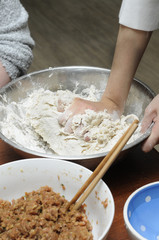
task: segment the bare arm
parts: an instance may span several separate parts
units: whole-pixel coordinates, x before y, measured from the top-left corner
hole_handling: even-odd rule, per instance
[[[1,63],[0,61],[0,88],[7,84],[8,82],[9,84],[10,78],[8,74],[5,69]]]
[[[11,79],[12,80],[26,73],[31,63],[33,57],[32,50],[34,43],[33,39],[31,38],[30,33],[28,26],[28,14],[22,5],[19,0],[5,1],[7,0],[1,0],[0,3],[0,57],[0,61]],[[4,70],[1,65],[0,69],[1,73],[5,74],[3,70]],[[0,74],[0,82],[2,82],[3,78]]]
[[[66,126],[66,130],[70,131],[71,127],[71,117],[77,114],[82,114],[85,110],[89,108],[95,111],[101,111],[107,109],[111,113],[114,111],[118,112],[119,116],[123,112],[125,104],[131,83],[133,77],[135,73],[140,61],[149,41],[151,34],[151,32],[142,31],[131,29],[127,27],[120,25],[116,46],[112,67],[111,72],[106,89],[100,101],[98,102],[94,102],[83,100],[79,98],[75,99],[70,107],[67,111],[63,113],[59,119],[59,123]]]
[[[120,25],[115,52],[112,67],[108,83],[105,91],[101,100],[103,103],[108,98],[113,101],[117,105],[121,112],[123,111],[128,94],[130,88],[131,82],[134,76],[140,61],[146,48],[150,38],[152,32],[149,32],[136,30]]]

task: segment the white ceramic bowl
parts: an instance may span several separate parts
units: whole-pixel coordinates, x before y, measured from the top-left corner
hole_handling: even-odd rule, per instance
[[[22,196],[27,192],[39,189],[42,186],[48,186],[52,187],[53,191],[60,193],[62,195],[64,195],[67,200],[71,200],[72,198],[78,190],[87,179],[92,172],[86,168],[74,163],[67,161],[53,159],[37,158],[28,159],[11,162],[0,166],[0,197],[5,200],[9,200],[16,199]],[[101,179],[100,181],[92,192],[88,197],[85,202],[87,206],[86,209],[86,213],[91,224],[92,223],[94,240],[101,240],[106,239],[114,218],[114,202],[113,197],[107,185]],[[101,201],[106,200],[108,198],[108,205],[105,209]],[[65,184],[64,185],[66,189],[64,191],[61,184]]]
[[[148,184],[138,189],[130,195],[125,204],[123,212],[125,224],[127,231],[129,235],[132,240],[159,240],[159,182],[155,182]]]

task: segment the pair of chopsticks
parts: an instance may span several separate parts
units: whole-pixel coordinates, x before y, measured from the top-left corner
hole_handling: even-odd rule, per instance
[[[71,205],[75,203],[73,209],[77,210],[83,203],[88,196],[92,191],[99,181],[104,175],[109,168],[117,157],[122,149],[125,145],[134,132],[138,126],[138,120],[134,120],[133,122],[123,135],[117,142],[111,150],[107,155],[101,162],[94,171],[84,184],[79,190],[69,203],[68,202],[67,209],[69,209]],[[78,202],[76,202],[77,200],[80,196],[82,196],[81,197]]]

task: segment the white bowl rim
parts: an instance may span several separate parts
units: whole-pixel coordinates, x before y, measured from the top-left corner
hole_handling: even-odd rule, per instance
[[[126,225],[126,228],[130,229],[130,230],[134,236],[138,239],[143,240],[149,240],[147,239],[142,236],[134,229],[130,223],[130,221],[129,221],[127,212],[128,206],[132,198],[140,191],[148,187],[156,185],[159,185],[159,181],[157,181],[144,185],[136,190],[129,196],[124,205],[123,211],[124,221]]]
[[[76,163],[61,159],[45,158],[29,158],[27,159],[21,159],[14,161],[5,163],[0,165],[0,168],[9,167],[15,164],[15,165],[24,162],[39,161],[43,161],[48,162],[54,160],[54,164],[56,162],[64,162],[68,165],[76,165],[82,169],[91,173],[93,172],[89,169],[83,166]],[[111,217],[107,226],[103,232],[103,233],[99,239],[97,240],[103,240],[106,235],[107,237],[107,233],[108,234],[113,222],[115,213],[115,202],[111,191],[106,183],[105,183],[102,178],[100,181],[102,181],[105,185],[107,189],[107,192],[109,196],[110,200],[112,204],[111,205],[112,210]]]

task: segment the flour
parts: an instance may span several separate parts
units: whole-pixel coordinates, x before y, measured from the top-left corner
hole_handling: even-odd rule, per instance
[[[58,123],[58,117],[63,113],[60,113],[68,108],[75,97],[81,97],[93,101],[97,101],[97,93],[95,87],[91,86],[89,89],[85,89],[81,94],[77,94],[74,92],[60,90],[56,92],[53,92],[49,90],[40,89],[34,91],[26,98],[17,103],[16,102],[12,102],[6,106],[2,105],[0,107],[0,112],[5,114],[5,120],[0,121],[0,127],[2,134],[12,141],[26,148],[43,153],[55,153],[59,155],[85,155],[99,153],[109,151],[130,125],[130,119],[137,119],[136,115],[123,116],[119,119],[114,120],[112,116],[105,111],[97,113],[89,109],[85,111],[85,114],[80,115],[75,115],[72,122],[72,127],[73,133],[69,134],[63,130],[65,128]],[[130,142],[137,138],[140,134],[138,130],[129,141]]]

